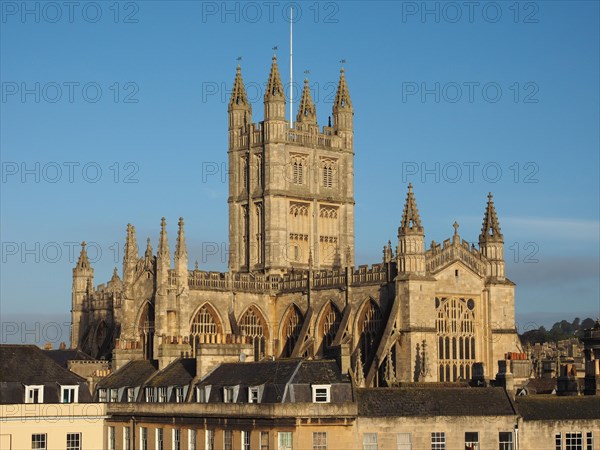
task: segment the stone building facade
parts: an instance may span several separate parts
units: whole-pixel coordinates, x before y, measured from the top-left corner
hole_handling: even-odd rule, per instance
[[[140,256],[135,227],[128,224],[121,277],[116,270],[108,283],[97,286],[84,244],[73,274],[71,345],[96,357],[112,358],[115,369],[132,360],[157,359],[161,369],[178,357],[203,357],[213,362],[238,360],[243,352],[252,360],[293,357],[335,358],[358,386],[384,386],[407,381],[455,381],[471,379],[474,363],[482,363],[485,378],[493,378],[495,365],[508,352],[520,350],[514,315],[514,284],[505,276],[502,234],[491,193],[488,198],[478,245],[462,240],[456,222],[454,235],[440,243],[432,242],[428,249],[413,188],[409,185],[403,212],[399,213],[398,242],[385,244],[382,261],[368,266],[355,266],[354,255],[353,108],[345,75],[342,69],[329,125],[319,128],[308,84],[304,89],[295,123],[285,119],[285,99],[276,59],[272,61],[264,102],[264,120],[254,124],[239,66],[229,106],[229,271],[222,273],[190,269],[183,220],[179,219],[174,254],[170,249],[166,221],[163,217],[156,253],[148,240],[144,253]]]

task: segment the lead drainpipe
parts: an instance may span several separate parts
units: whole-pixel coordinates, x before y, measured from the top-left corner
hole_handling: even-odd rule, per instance
[[[132,426],[132,430],[131,437],[132,441],[130,447],[133,450],[137,449],[136,448],[136,420],[134,416],[132,416],[131,420]]]

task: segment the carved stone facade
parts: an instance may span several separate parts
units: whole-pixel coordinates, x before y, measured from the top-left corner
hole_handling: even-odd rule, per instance
[[[183,219],[179,223],[174,254],[170,253],[166,222],[163,217],[156,254],[148,241],[144,255],[140,258],[135,227],[128,225],[121,280],[116,270],[108,284],[94,287],[94,271],[83,248],[73,276],[71,345],[98,357],[112,358],[115,369],[133,359],[157,359],[161,368],[180,355],[203,356],[210,360],[243,353],[250,359],[297,357],[334,357],[359,386],[382,386],[404,381],[457,381],[471,378],[474,363],[483,363],[486,378],[493,378],[497,360],[520,347],[514,319],[514,284],[504,276],[503,237],[490,193],[477,246],[460,238],[457,223],[452,237],[425,250],[425,236],[412,186],[409,186],[395,250],[389,242],[384,247],[382,262],[367,266],[354,267],[353,110],[343,69],[332,113],[333,122],[319,130],[315,107],[306,84],[294,126],[285,119],[285,97],[274,57],[264,100],[264,121],[252,124],[252,114],[238,66],[229,109],[229,231],[230,250],[229,271],[224,273],[189,270]]]

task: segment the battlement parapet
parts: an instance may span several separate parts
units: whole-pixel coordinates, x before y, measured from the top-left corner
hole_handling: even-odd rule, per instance
[[[268,141],[278,141],[301,146],[321,148],[322,149],[337,149],[341,148],[341,139],[336,135],[331,127],[323,127],[323,131],[319,131],[316,127],[310,130],[303,130],[296,128],[290,129],[286,127],[281,130],[270,130]],[[234,150],[263,145],[266,142],[264,122],[258,122],[251,125],[233,137],[230,143],[230,147]]]
[[[425,252],[426,264],[426,268],[428,272],[434,272],[452,262],[459,260],[463,262],[480,276],[486,276],[486,261],[482,254],[475,248],[475,246],[464,240],[456,239],[455,240],[445,239],[442,247],[434,241],[429,249]]]
[[[295,292],[308,290],[309,270],[291,271],[282,275],[269,275],[249,273],[211,272],[193,270],[189,272],[189,288],[193,290],[211,290],[257,292]],[[347,285],[358,286],[372,284],[382,284],[388,282],[388,270],[386,264],[379,263],[371,266],[363,265],[356,268],[324,270],[312,272],[311,289],[341,288]]]

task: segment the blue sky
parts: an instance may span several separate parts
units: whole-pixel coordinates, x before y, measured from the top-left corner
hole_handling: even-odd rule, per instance
[[[325,125],[343,58],[355,112],[356,261],[361,264],[380,262],[382,244],[395,238],[408,182],[413,183],[428,242],[450,237],[455,219],[465,240],[477,241],[488,191],[493,191],[504,237],[508,276],[517,283],[516,306],[521,329],[526,323],[547,324],[561,318],[596,316],[600,313],[599,262],[599,2],[481,2],[470,10],[460,2],[300,2],[294,29],[294,79],[301,82],[307,69],[320,123]],[[60,2],[3,2],[0,37],[2,187],[1,200],[2,258],[0,311],[5,316],[69,315],[73,242],[92,241],[97,283],[108,280],[115,265],[119,267],[127,222],[136,224],[141,253],[149,236],[155,249],[162,215],[166,217],[173,249],[178,216],[184,216],[191,262],[197,258],[202,269],[223,270],[226,266],[227,216],[226,166],[227,136],[226,106],[239,56],[250,97],[254,97],[254,121],[262,120],[262,87],[267,79],[273,47],[277,45],[282,77],[289,80],[287,4],[283,2],[81,2],[71,10]]]

